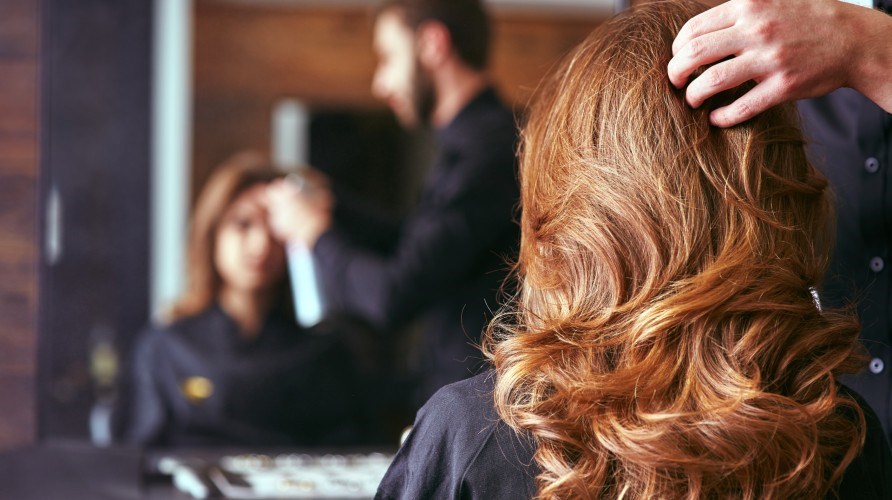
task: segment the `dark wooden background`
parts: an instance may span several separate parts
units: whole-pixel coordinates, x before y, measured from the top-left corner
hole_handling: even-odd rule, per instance
[[[284,97],[298,97],[313,110],[386,111],[381,103],[374,99],[370,91],[371,79],[376,61],[371,47],[372,23],[370,7],[338,4],[313,6],[241,0],[197,0],[195,13],[193,141],[193,195],[199,190],[215,166],[239,149],[265,150],[269,147],[271,113],[275,102]],[[491,71],[494,82],[506,100],[518,109],[523,107],[540,79],[559,58],[588,34],[602,19],[596,13],[500,7],[492,10],[493,28]]]
[[[38,170],[39,12],[37,0],[0,0],[0,449],[28,443],[35,439],[37,422],[36,415],[37,304],[38,290],[37,265],[38,255],[37,238]]]

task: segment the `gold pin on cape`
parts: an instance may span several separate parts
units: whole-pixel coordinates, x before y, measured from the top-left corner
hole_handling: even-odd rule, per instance
[[[200,404],[210,397],[214,391],[214,386],[212,381],[207,378],[199,376],[195,376],[187,378],[181,382],[180,389],[184,397],[192,404]]]

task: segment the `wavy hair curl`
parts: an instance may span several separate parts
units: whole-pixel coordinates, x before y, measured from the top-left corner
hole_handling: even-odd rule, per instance
[[[864,417],[857,403],[837,390],[836,377],[861,367],[857,320],[850,311],[818,311],[808,289],[821,281],[831,248],[833,214],[824,177],[807,161],[793,105],[778,106],[730,130],[709,126],[708,110],[740,94],[721,95],[697,110],[690,109],[665,76],[673,39],[685,21],[703,10],[699,3],[680,1],[649,2],[600,26],[570,54],[537,93],[521,138],[522,242],[516,272],[520,290],[490,325],[483,347],[497,369],[495,402],[502,420],[535,440],[539,495],[543,498],[815,498],[830,492],[864,442]]]

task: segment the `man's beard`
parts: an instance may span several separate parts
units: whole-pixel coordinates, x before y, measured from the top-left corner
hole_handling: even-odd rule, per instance
[[[412,89],[412,103],[413,109],[418,125],[422,126],[426,126],[430,125],[432,116],[437,100],[435,88],[429,74],[421,66],[420,62],[416,60]]]

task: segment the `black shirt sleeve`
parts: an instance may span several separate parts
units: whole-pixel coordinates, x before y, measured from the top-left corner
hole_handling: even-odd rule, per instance
[[[334,192],[337,202],[333,213],[335,226],[350,236],[352,242],[367,248],[371,251],[377,251],[383,253],[392,252],[394,242],[398,240],[402,224],[402,220],[393,213],[388,212],[364,199],[355,193],[334,185]]]

